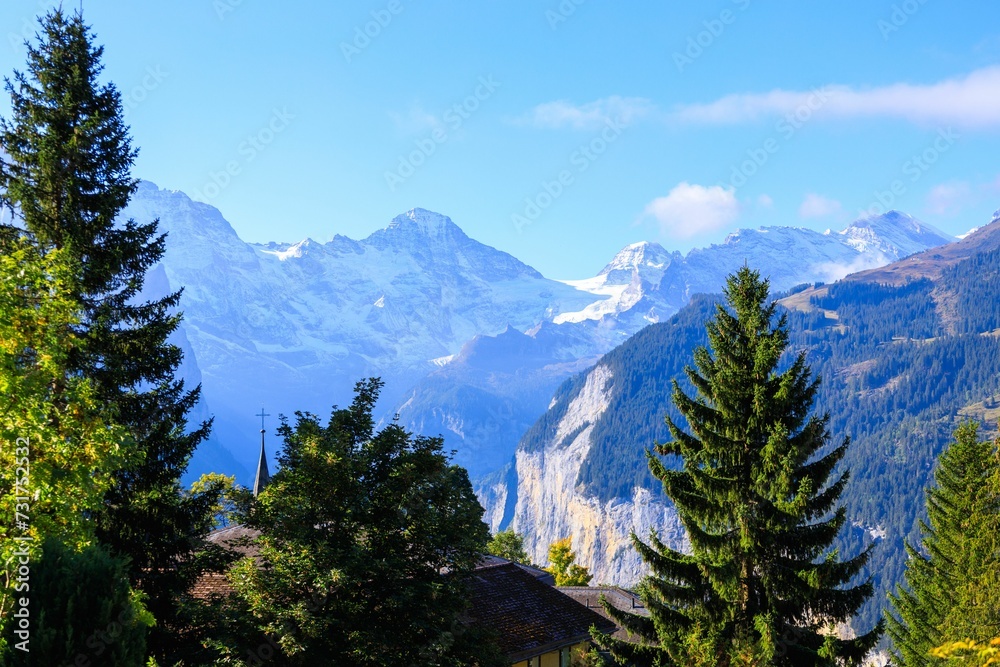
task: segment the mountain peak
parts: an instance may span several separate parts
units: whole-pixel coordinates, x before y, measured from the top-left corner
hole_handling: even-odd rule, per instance
[[[1000,209],[998,209],[993,215],[991,222],[997,222],[1000,218]]]
[[[894,259],[899,259],[931,247],[953,242],[955,238],[905,213],[893,209],[883,214],[868,216],[854,221],[845,229],[840,232],[846,242],[860,252],[870,249],[877,250]]]
[[[657,283],[664,272],[669,266],[674,256],[659,244],[654,242],[644,241],[628,245],[616,254],[614,258],[601,271],[598,276],[604,276],[606,285],[629,285],[636,276]]]
[[[447,216],[421,208],[414,208],[409,211],[395,217],[385,229],[390,230],[413,230],[431,237],[438,237],[451,231],[455,231],[464,236],[464,232]]]
[[[620,251],[616,255],[602,270],[598,275],[606,275],[617,270],[630,270],[645,267],[661,269],[668,265],[671,259],[671,254],[658,243],[645,241],[628,245]]]

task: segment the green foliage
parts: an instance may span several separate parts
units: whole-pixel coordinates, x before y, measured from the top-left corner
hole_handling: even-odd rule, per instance
[[[242,560],[229,576],[250,617],[250,625],[280,649],[276,665],[461,665],[488,664],[483,658],[492,648],[460,621],[467,604],[463,580],[476,567],[489,535],[465,470],[449,464],[440,438],[413,437],[394,422],[376,433],[372,413],[382,383],[376,379],[357,384],[355,402],[347,409],[336,409],[325,427],[315,415],[298,413],[294,427],[285,420],[279,430],[285,444],[279,458],[280,468],[262,494],[247,505],[242,523],[262,533],[257,540],[264,568],[252,559]],[[230,658],[244,658],[245,647],[231,647]]]
[[[936,658],[948,660],[949,664],[956,664],[968,667],[986,667],[994,665],[1000,665],[1000,637],[995,637],[990,642],[981,644],[974,641],[963,641],[953,642],[937,647],[932,651],[932,655]]]
[[[524,537],[511,529],[496,532],[492,537],[486,546],[486,552],[495,556],[501,557],[516,563],[531,565],[530,560],[524,547]]]
[[[27,545],[28,559],[34,563],[46,538],[56,538],[76,550],[94,541],[94,529],[86,514],[100,509],[104,493],[112,485],[112,474],[134,450],[123,429],[114,423],[112,413],[96,398],[91,382],[67,370],[67,356],[80,342],[73,326],[78,320],[78,310],[66,294],[74,275],[74,266],[60,250],[41,257],[22,236],[7,234],[0,242],[0,393],[4,398],[0,414],[0,515],[7,518],[0,523],[0,560],[4,565],[0,586],[0,632],[7,622],[13,605],[16,568],[20,560],[13,555]],[[14,518],[22,519],[28,528],[18,528]],[[15,538],[30,538],[29,542],[15,542]]]
[[[27,71],[15,73],[5,87],[11,98],[12,118],[0,120],[0,141],[8,156],[0,159],[0,191],[3,204],[19,216],[22,227],[41,255],[61,251],[78,267],[65,296],[79,309],[78,344],[68,349],[67,368],[92,382],[94,400],[114,407],[116,419],[134,439],[142,456],[129,457],[120,467],[100,511],[94,513],[100,540],[128,560],[131,583],[147,595],[149,607],[159,622],[149,635],[150,652],[168,664],[184,657],[185,640],[175,631],[184,624],[179,614],[184,593],[203,570],[199,556],[201,538],[211,526],[218,498],[210,494],[184,495],[178,482],[195,448],[208,434],[208,424],[189,432],[185,417],[198,400],[198,390],[188,391],[174,376],[181,360],[181,349],[167,341],[179,324],[179,293],[147,301],[141,299],[145,274],[163,255],[165,236],[157,233],[157,222],[115,221],[137,186],[129,173],[136,155],[122,117],[121,97],[113,85],[100,82],[102,48],[93,45],[93,36],[80,14],[70,16],[55,8],[41,19],[36,43],[28,43]]]
[[[927,490],[927,522],[922,524],[921,550],[908,545],[909,558],[905,575],[906,588],[899,586],[892,600],[897,616],[889,616],[889,632],[896,650],[895,663],[909,667],[938,664],[929,652],[949,638],[983,637],[1000,624],[1000,589],[996,585],[996,573],[1000,566],[1000,544],[997,537],[999,508],[997,490],[990,483],[1000,472],[993,443],[979,440],[977,425],[967,421],[956,430],[954,443],[941,455],[935,475],[935,485]],[[993,605],[984,604],[992,589]],[[979,618],[985,614],[993,617],[993,628],[987,619]]]
[[[988,646],[990,638],[1000,634],[1000,437],[989,446],[985,443],[980,443],[989,450],[988,468],[984,479],[968,481],[969,486],[978,489],[962,525],[965,529],[961,555],[963,568],[955,580],[955,587],[952,593],[954,604],[941,623],[941,637],[951,640],[963,639],[970,644],[978,640],[984,643],[980,653],[998,662],[996,643]]]
[[[139,667],[145,664],[145,634],[154,620],[142,604],[141,597],[129,588],[125,564],[101,546],[93,546],[77,551],[51,538],[43,546],[40,560],[32,564],[30,587],[30,641],[27,652],[11,648],[2,664],[17,667],[24,665],[89,665],[93,667]],[[5,631],[8,644],[12,646],[19,640],[12,635],[13,625]]]
[[[575,563],[576,555],[572,550],[571,537],[566,537],[551,544],[548,553],[550,564],[545,570],[554,575],[556,586],[588,586],[593,577],[586,568]]]
[[[690,555],[668,548],[652,533],[647,544],[633,535],[633,543],[653,573],[639,591],[650,617],[636,615],[604,605],[610,615],[643,639],[642,647],[598,634],[594,638],[617,658],[643,665],[690,664],[803,665],[859,664],[881,635],[881,624],[857,639],[843,640],[832,634],[832,625],[849,620],[872,593],[871,582],[851,586],[869,557],[869,550],[842,562],[831,545],[845,522],[845,511],[837,504],[848,477],[830,478],[848,449],[848,440],[829,448],[828,417],[809,416],[819,386],[800,352],[780,374],[777,368],[790,341],[784,316],[775,321],[776,305],[768,302],[768,282],[745,267],[728,279],[724,297],[732,311],[720,305],[706,327],[710,349],[701,346],[694,353],[695,368],[687,368],[688,379],[698,393],[692,398],[674,381],[672,401],[686,420],[688,431],[668,416],[665,420],[673,440],[655,447],[656,454],[680,458],[682,469],[669,469],[658,456],[648,453],[649,467],[676,508],[692,542]]]
[[[218,473],[205,473],[190,485],[189,495],[196,497],[216,498],[217,502],[212,509],[216,527],[227,527],[233,522],[239,496],[235,476],[229,476]]]

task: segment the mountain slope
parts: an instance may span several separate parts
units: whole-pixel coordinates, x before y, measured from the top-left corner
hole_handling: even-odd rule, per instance
[[[872,220],[864,248],[844,235],[776,227],[735,233],[724,243],[683,255],[650,243],[635,244],[619,253],[597,277],[576,284],[549,280],[515,258],[471,239],[448,217],[416,208],[360,241],[334,234],[329,242],[249,244],[241,240],[217,209],[143,182],[124,214],[139,220],[160,219],[161,229],[169,233],[166,256],[156,271],[161,292],[184,287],[182,338],[189,347],[187,380],[203,383],[205,412],[215,416],[214,443],[227,447],[246,468],[252,469],[259,440],[254,414],[262,405],[274,416],[305,409],[322,414],[350,398],[350,387],[362,377],[377,375],[387,381],[379,409],[386,420],[398,412],[402,424],[418,432],[445,435],[446,445],[476,477],[486,475],[509,461],[524,430],[546,409],[555,387],[650,323],[667,319],[698,292],[718,290],[727,271],[745,262],[766,262],[780,288],[827,277],[830,265],[880,265],[890,260],[884,253],[944,241],[901,214]],[[204,452],[197,453],[193,474],[210,468]]]
[[[520,435],[542,413],[560,381],[629,338],[648,325],[668,319],[696,294],[720,291],[726,276],[746,263],[766,269],[776,290],[788,289],[797,284],[838,278],[852,270],[880,266],[914,251],[942,245],[954,239],[900,212],[859,220],[840,233],[823,233],[801,228],[772,227],[735,232],[722,243],[690,251],[686,256],[646,241],[625,247],[594,278],[566,282],[570,286],[592,293],[596,300],[580,310],[565,310],[520,340],[520,356],[510,358],[499,368],[479,369],[457,357],[413,388],[397,411],[408,426],[443,433],[476,478],[510,460]],[[494,479],[490,478],[480,487],[484,502]],[[476,402],[455,399],[462,394],[478,396]],[[520,397],[512,402],[512,392]]]
[[[962,241],[836,284],[802,290],[781,300],[788,310],[792,352],[806,351],[810,365],[823,378],[816,411],[830,413],[833,438],[850,436],[854,443],[844,463],[853,476],[844,498],[852,526],[839,539],[840,552],[851,555],[875,538],[880,542],[870,569],[881,588],[864,612],[870,622],[883,604],[885,591],[898,579],[906,559],[902,540],[913,537],[932,463],[960,419],[967,417],[996,421],[1000,386],[1000,253],[995,240],[1000,233],[1000,220]],[[641,571],[637,556],[624,542],[629,529],[641,535],[655,527],[676,547],[682,546],[675,517],[647,469],[644,452],[655,442],[670,438],[662,420],[665,414],[681,419],[669,402],[671,378],[687,386],[683,373],[695,347],[705,343],[704,322],[713,312],[715,297],[699,298],[667,322],[648,327],[605,356],[587,373],[569,380],[558,390],[549,410],[519,442],[506,493],[494,491],[490,497],[506,501],[507,512],[494,505],[487,509],[491,516],[525,534],[530,556],[543,561],[548,543],[572,533],[581,564],[590,567],[598,580],[631,585]],[[931,275],[899,286],[880,286],[881,277],[911,265],[935,267]],[[936,255],[955,259],[942,268]],[[947,294],[947,308],[942,308],[940,294]],[[593,400],[583,400],[589,386]]]
[[[272,415],[307,409],[324,415],[332,404],[349,400],[351,386],[365,376],[381,376],[387,382],[382,404],[387,413],[406,390],[437,367],[432,360],[458,353],[465,342],[477,336],[502,332],[509,326],[525,331],[563,308],[580,308],[593,301],[593,296],[544,277],[509,255],[469,239],[449,218],[418,209],[397,217],[387,227],[358,242],[339,235],[323,245],[308,239],[295,244],[250,244],[243,242],[216,209],[144,182],[123,215],[140,220],[160,219],[160,229],[168,233],[166,256],[158,268],[160,291],[183,288],[183,334],[190,343],[192,367],[200,376],[208,410],[216,416],[215,435],[250,469],[259,437],[253,415],[263,404]]]

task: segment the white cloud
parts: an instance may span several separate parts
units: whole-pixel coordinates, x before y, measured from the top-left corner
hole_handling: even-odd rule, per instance
[[[842,211],[842,207],[841,202],[813,193],[808,193],[799,208],[799,215],[803,218],[820,218],[838,214]]]
[[[865,255],[860,255],[849,263],[843,263],[831,261],[818,263],[812,266],[810,271],[820,282],[835,282],[850,274],[884,265],[889,260],[881,261],[876,257]]]
[[[758,205],[763,208],[772,208],[774,204],[773,198],[766,194],[760,194],[757,200]]]
[[[655,219],[659,224],[663,234],[679,238],[688,238],[725,227],[737,219],[741,210],[733,189],[726,189],[718,185],[709,187],[683,182],[673,188],[666,196],[655,199],[646,206],[643,217]]]
[[[927,207],[930,212],[936,215],[954,215],[961,211],[973,198],[972,189],[968,182],[957,182],[945,183],[934,186],[928,194],[927,199]]]
[[[515,122],[542,128],[560,128],[569,127],[577,130],[594,129],[599,128],[609,121],[628,124],[652,112],[655,107],[650,101],[644,98],[632,98],[616,96],[611,96],[578,106],[563,100],[540,104]]]
[[[991,66],[971,72],[967,75],[929,84],[897,83],[885,86],[864,89],[847,86],[827,86],[811,91],[774,90],[766,93],[732,94],[706,104],[681,105],[671,116],[676,120],[695,123],[720,124],[735,124],[771,116],[797,113],[808,118],[815,114],[834,117],[879,117],[899,119],[919,124],[944,124],[971,128],[1000,127],[1000,66]]]
[[[393,112],[389,112],[389,116],[393,121],[397,129],[401,134],[410,135],[425,134],[443,126],[441,119],[434,115],[424,110],[420,104],[414,102],[406,113]]]

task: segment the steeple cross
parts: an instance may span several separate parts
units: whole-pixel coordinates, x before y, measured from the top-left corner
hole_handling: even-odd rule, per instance
[[[261,413],[254,415],[261,417],[261,430],[262,434],[265,430],[264,425],[264,418],[268,416],[272,416],[268,413],[265,413],[263,408],[262,406]]]

